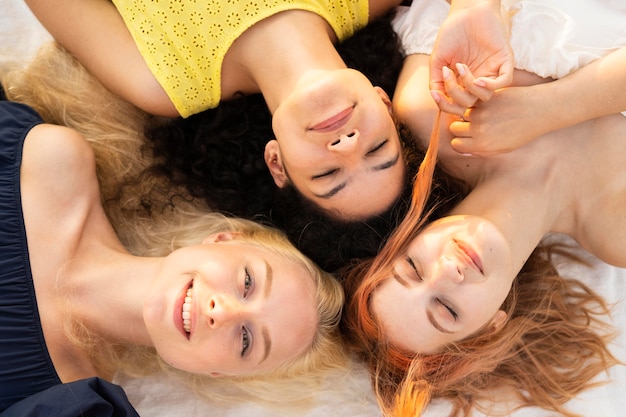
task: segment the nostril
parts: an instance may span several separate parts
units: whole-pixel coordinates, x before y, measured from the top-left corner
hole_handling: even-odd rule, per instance
[[[211,318],[209,322],[210,322],[210,325],[214,325],[215,322],[213,318]]]
[[[346,135],[348,137],[352,137],[356,134],[355,133],[354,131]]]
[[[210,307],[211,309],[215,308],[215,304],[214,300],[211,300],[210,303]]]
[[[330,144],[332,145],[330,146],[334,146],[340,143],[340,140],[339,139],[334,142]]]

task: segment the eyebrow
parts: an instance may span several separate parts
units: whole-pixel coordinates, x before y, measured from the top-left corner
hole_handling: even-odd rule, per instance
[[[265,265],[265,278],[265,284],[264,289],[263,296],[266,300],[269,297],[271,290],[273,279],[273,271],[271,266],[266,260],[264,261]]]
[[[398,282],[400,284],[405,287],[409,287],[408,282],[399,275],[394,271],[393,271],[392,275]]]
[[[259,362],[259,364],[260,364],[265,361],[268,357],[270,352],[272,343],[267,327],[264,326],[262,330],[263,337],[264,341],[264,354],[262,358]]]
[[[451,334],[455,333],[451,331],[446,329],[439,324],[436,320],[431,311],[427,311],[427,317],[431,324],[439,331],[443,333]],[[406,280],[404,279],[400,276],[394,271],[392,275],[398,282],[400,284],[405,287],[409,286]]]
[[[333,188],[329,191],[325,193],[321,194],[312,194],[316,197],[324,199],[328,199],[332,197],[347,186],[347,181],[341,183],[337,186]]]
[[[446,329],[439,324],[435,319],[435,318],[430,310],[428,310],[427,313],[427,317],[431,324],[439,331],[443,333],[451,334],[455,333],[451,331]]]
[[[264,299],[268,298],[270,294],[273,281],[273,271],[270,264],[265,260],[266,276],[264,289],[263,294]],[[262,358],[259,362],[259,364],[263,362],[268,358],[271,348],[272,342],[267,327],[263,325],[262,332],[264,343],[264,353]]]
[[[370,171],[380,171],[391,168],[397,164],[400,158],[400,153],[397,153],[392,159],[377,165],[371,167]],[[324,199],[328,199],[334,196],[348,185],[348,181],[344,181],[327,192],[322,194],[312,194],[316,197]]]

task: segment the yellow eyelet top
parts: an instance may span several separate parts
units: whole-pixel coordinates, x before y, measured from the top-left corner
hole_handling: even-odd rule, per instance
[[[218,105],[221,97],[221,69],[224,56],[234,41],[246,30],[256,23],[279,12],[290,10],[302,10],[314,12],[325,19],[333,29],[340,40],[345,39],[367,24],[369,9],[368,0],[136,0],[113,0],[149,68],[174,104],[181,116],[186,117]]]

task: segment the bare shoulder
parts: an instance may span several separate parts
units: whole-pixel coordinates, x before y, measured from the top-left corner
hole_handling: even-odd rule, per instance
[[[23,187],[34,187],[44,194],[53,194],[59,197],[81,194],[86,192],[91,194],[91,189],[95,187],[97,193],[97,182],[95,168],[95,157],[92,147],[80,133],[70,128],[48,124],[42,124],[34,127],[28,134],[24,143],[24,148],[21,173]]]

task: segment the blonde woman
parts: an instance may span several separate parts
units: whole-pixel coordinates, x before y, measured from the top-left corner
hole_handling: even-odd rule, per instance
[[[141,250],[144,256],[134,255],[121,243],[103,209],[96,173],[93,149],[78,132],[66,127],[47,124],[28,106],[14,102],[0,102],[3,145],[2,171],[3,293],[9,303],[3,303],[1,358],[3,365],[1,385],[3,410],[24,398],[60,384],[95,377],[111,379],[115,372],[150,373],[162,368],[178,373],[201,390],[211,378],[229,378],[241,381],[315,376],[315,371],[342,365],[346,359],[337,337],[336,325],[344,299],[339,284],[291,246],[281,233],[253,223],[210,214],[174,218],[145,232],[152,251]]]

